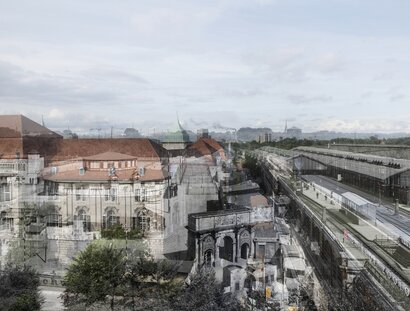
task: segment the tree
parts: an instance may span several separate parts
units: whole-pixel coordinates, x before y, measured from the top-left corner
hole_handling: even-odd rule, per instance
[[[0,271],[0,299],[1,303],[0,308],[1,310],[20,311],[25,311],[40,310],[43,299],[40,294],[38,288],[40,282],[39,277],[36,271],[30,267],[26,266],[17,266],[7,265],[4,271]]]
[[[126,265],[125,255],[122,250],[115,249],[111,246],[102,246],[91,244],[75,258],[73,263],[69,267],[63,283],[66,289],[63,296],[65,305],[68,306],[72,304],[84,303],[88,305],[98,301],[105,301],[107,296],[111,296],[110,302],[111,310],[114,310],[114,301],[116,292],[123,283],[125,271],[125,263]]]
[[[166,301],[175,291],[176,286],[180,285],[179,283],[175,284],[173,283],[175,279],[179,265],[173,264],[166,260],[155,261],[146,251],[138,251],[132,253],[127,260],[126,287],[125,296],[130,297],[133,310],[135,310],[136,306],[137,298],[139,298],[138,305],[141,305],[141,298],[145,300],[152,298],[154,298],[156,304],[160,307],[159,310],[163,309],[164,305],[169,305]],[[150,307],[153,308],[153,302],[151,302]]]
[[[242,310],[242,307],[237,299],[231,294],[224,294],[224,289],[216,280],[214,270],[203,268],[193,275],[189,282],[185,284],[175,296],[171,300],[171,305],[174,310],[185,311],[189,311],[193,310],[200,311],[206,311],[210,310],[221,311],[227,311]]]

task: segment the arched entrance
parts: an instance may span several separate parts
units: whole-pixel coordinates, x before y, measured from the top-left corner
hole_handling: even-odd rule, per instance
[[[244,243],[243,245],[242,243],[241,250],[241,258],[243,259],[247,259],[248,257],[249,251],[249,247],[248,243]]]
[[[245,280],[244,286],[248,291],[252,291],[252,290],[256,289],[256,279],[254,275],[250,274],[250,276],[249,274]]]
[[[223,254],[222,258],[224,259],[232,262],[233,260],[233,240],[231,237],[227,236],[225,236],[223,240],[224,241]]]

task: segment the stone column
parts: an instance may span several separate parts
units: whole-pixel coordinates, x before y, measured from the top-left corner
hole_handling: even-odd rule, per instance
[[[201,236],[198,234],[196,238],[197,248],[197,257],[198,267],[200,267],[202,263],[201,248]]]
[[[253,227],[251,227],[250,230],[251,235],[250,236],[250,243],[249,248],[250,246],[249,254],[248,258],[255,258],[256,254],[255,253],[255,249],[254,234],[255,236]]]
[[[238,262],[238,256],[240,244],[239,238],[238,231],[239,230],[235,229],[235,234],[234,255],[234,262]]]
[[[220,256],[219,252],[219,248],[220,238],[221,238],[218,234],[215,239],[215,244],[214,253],[215,251],[214,260],[214,266],[217,266],[217,262],[219,264],[220,257],[218,256]]]

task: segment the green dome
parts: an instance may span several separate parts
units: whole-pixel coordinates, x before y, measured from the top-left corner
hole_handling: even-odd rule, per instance
[[[164,138],[164,142],[169,143],[189,143],[190,141],[189,136],[187,132],[181,125],[178,118],[178,126],[176,131],[168,133],[165,139]]]

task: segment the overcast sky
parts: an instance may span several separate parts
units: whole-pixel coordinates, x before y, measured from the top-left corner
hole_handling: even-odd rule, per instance
[[[184,126],[193,130],[203,127],[211,129],[218,124],[227,127],[269,127],[276,131],[283,130],[285,121],[291,126],[301,127],[305,132],[316,130],[332,130],[350,132],[410,132],[410,0],[198,0],[194,1],[154,0],[0,0],[0,114],[23,114],[39,122],[42,114],[48,127],[59,130],[69,127],[78,130],[113,126],[118,129],[131,126],[147,131],[175,128],[177,111]]]

